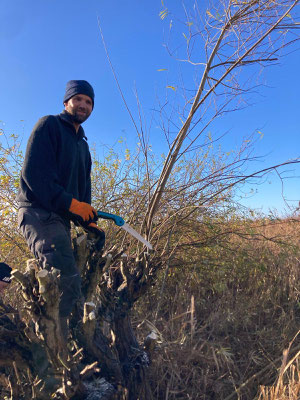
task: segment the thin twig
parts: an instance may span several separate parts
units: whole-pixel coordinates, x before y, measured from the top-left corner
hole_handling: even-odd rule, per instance
[[[120,85],[115,71],[109,55],[109,54],[101,27],[99,15],[97,18],[98,22],[98,26],[100,33],[102,41],[105,51],[108,61],[114,77],[116,83],[121,96],[125,106],[129,114],[134,126],[137,133],[139,135],[140,133],[134,119],[132,114],[127,103]]]

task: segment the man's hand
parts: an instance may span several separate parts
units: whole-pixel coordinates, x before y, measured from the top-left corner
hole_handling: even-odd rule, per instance
[[[105,233],[104,232],[100,227],[98,227],[96,223],[92,222],[93,223],[89,223],[86,227],[86,229],[90,232],[91,232],[100,237],[101,236]]]
[[[81,217],[85,222],[92,221],[97,217],[97,213],[95,209],[89,204],[84,202],[80,202],[77,200],[73,198],[69,209],[70,212]]]
[[[96,223],[92,222],[87,225],[84,226],[85,231],[86,230],[93,235],[95,239],[97,239],[95,246],[97,251],[99,251],[104,247],[105,241],[105,235],[104,231],[100,228],[98,227]]]

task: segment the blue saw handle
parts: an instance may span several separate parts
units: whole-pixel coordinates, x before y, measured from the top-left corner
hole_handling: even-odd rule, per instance
[[[114,222],[117,226],[121,226],[125,224],[125,222],[123,218],[117,215],[116,215],[109,213],[101,211],[97,211],[97,214],[99,218],[105,219],[109,219],[114,221]]]

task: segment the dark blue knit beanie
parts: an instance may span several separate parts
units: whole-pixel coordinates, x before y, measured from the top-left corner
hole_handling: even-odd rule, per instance
[[[92,87],[87,81],[83,80],[69,80],[66,85],[66,89],[63,101],[63,103],[67,102],[69,99],[78,94],[83,94],[88,96],[92,99],[93,105],[94,108],[94,98],[95,96],[94,91]]]
[[[6,263],[2,263],[1,261],[0,266],[0,281],[2,281],[6,283],[10,283],[11,281],[11,274],[12,268],[8,265]]]

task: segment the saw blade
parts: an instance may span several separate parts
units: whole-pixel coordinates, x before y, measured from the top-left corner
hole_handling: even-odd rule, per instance
[[[126,223],[125,223],[120,227],[122,228],[126,231],[131,235],[141,242],[148,248],[151,250],[153,249],[152,245],[146,240],[135,230]]]

